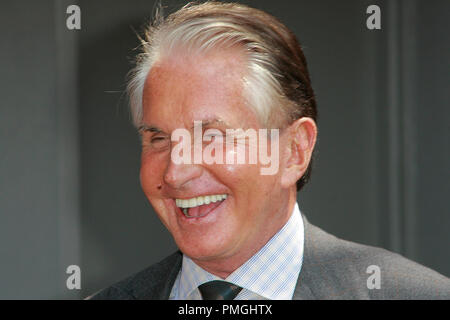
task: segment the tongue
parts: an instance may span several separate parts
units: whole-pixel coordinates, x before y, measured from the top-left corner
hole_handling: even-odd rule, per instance
[[[218,202],[203,205],[188,209],[188,216],[191,217],[201,217],[206,215],[211,211],[218,207],[220,205],[222,201],[218,201]]]

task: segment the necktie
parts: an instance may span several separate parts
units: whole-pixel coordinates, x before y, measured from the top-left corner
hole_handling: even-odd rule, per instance
[[[242,288],[236,285],[224,281],[214,280],[216,281],[211,281],[203,284],[198,287],[204,301],[205,300],[233,300],[238,294],[242,289]]]

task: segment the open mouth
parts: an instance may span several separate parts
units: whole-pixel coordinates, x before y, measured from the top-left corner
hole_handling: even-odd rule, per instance
[[[190,218],[200,218],[205,216],[218,207],[227,198],[227,194],[217,194],[219,195],[214,195],[200,196],[195,198],[187,199],[175,199],[176,206],[180,208],[185,217]]]

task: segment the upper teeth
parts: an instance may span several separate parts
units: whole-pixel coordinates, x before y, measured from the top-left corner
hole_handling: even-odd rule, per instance
[[[176,203],[176,206],[182,208],[190,208],[206,204],[217,202],[217,201],[221,201],[227,198],[227,194],[220,194],[222,195],[218,195],[200,196],[195,198],[187,199],[175,199]]]

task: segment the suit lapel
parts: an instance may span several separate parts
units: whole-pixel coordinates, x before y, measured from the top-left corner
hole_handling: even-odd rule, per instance
[[[176,256],[175,263],[171,266],[166,274],[166,278],[165,281],[161,281],[161,287],[157,289],[158,295],[158,300],[168,300],[170,296],[171,291],[181,267],[182,261],[182,255],[181,251],[177,251],[174,255]]]
[[[315,281],[320,281],[320,279],[315,279],[314,273],[310,271],[311,266],[315,264],[313,258],[313,254],[312,250],[314,233],[314,226],[311,225],[303,214],[302,214],[304,229],[304,238],[303,261],[302,266],[296,285],[293,296],[292,300],[313,300],[318,298],[314,294],[314,285]]]

